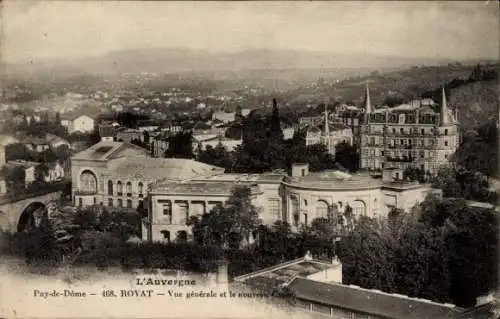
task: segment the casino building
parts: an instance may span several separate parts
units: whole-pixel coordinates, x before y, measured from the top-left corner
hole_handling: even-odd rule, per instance
[[[342,215],[348,213],[355,218],[362,215],[371,217],[384,218],[392,207],[408,210],[424,198],[432,189],[426,185],[395,181],[393,171],[387,169],[382,179],[375,179],[366,174],[349,174],[338,171],[309,172],[308,164],[294,164],[290,174],[281,173],[247,174],[228,174],[221,168],[187,159],[163,158],[148,157],[145,150],[126,142],[107,141],[100,142],[72,157],[72,173],[73,183],[72,194],[74,206],[107,205],[110,210],[135,209],[140,205],[147,207],[148,217],[143,220],[143,240],[156,241],[173,241],[180,235],[190,237],[191,231],[187,223],[190,216],[199,216],[209,211],[217,204],[224,204],[229,197],[233,188],[238,185],[250,187],[253,202],[260,210],[260,217],[265,224],[271,224],[278,220],[287,221],[295,231],[302,225],[309,225],[316,217],[327,217],[329,212],[335,210]]]

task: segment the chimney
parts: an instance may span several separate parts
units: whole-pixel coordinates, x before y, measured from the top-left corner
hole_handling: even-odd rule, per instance
[[[292,177],[301,177],[308,176],[309,172],[309,164],[307,163],[296,163],[292,164]]]

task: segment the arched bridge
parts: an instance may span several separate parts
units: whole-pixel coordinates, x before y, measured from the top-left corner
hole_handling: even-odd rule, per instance
[[[7,195],[0,197],[0,230],[13,233],[20,231],[32,226],[36,226],[37,223],[43,215],[47,214],[48,209],[55,203],[59,201],[63,195],[65,195],[68,184],[67,182],[49,186],[31,193]]]

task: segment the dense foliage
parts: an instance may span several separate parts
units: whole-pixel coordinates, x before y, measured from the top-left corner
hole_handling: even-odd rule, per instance
[[[190,159],[194,157],[192,146],[193,137],[191,132],[182,132],[168,137],[168,148],[165,153],[165,157],[174,158],[188,158]]]
[[[387,225],[381,225],[370,220],[361,220],[356,227],[341,243],[340,256],[343,263],[343,280],[347,283],[380,290],[444,302],[450,302],[466,307],[474,305],[477,297],[488,293],[496,289],[498,272],[498,215],[493,209],[478,209],[469,207],[464,200],[449,199],[444,201],[430,196],[421,205],[418,210],[401,216],[401,212],[391,214],[392,218],[399,218],[399,222],[393,222],[387,230]]]
[[[491,176],[497,173],[499,160],[498,147],[498,129],[494,120],[490,122],[480,125],[474,130],[470,130],[463,134],[462,143],[454,155],[453,159],[457,165],[461,166],[471,171],[478,172],[488,176]]]
[[[433,177],[432,186],[438,189],[441,189],[444,197],[463,198],[467,200],[471,200],[496,204],[498,199],[498,194],[494,191],[490,189],[488,177],[479,172],[474,172],[461,167],[457,168],[449,167],[443,167],[438,172],[437,176]]]

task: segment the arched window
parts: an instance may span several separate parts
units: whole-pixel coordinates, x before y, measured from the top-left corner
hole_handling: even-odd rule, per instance
[[[117,184],[117,195],[119,196],[123,195],[123,186],[121,181],[118,181]]]
[[[114,190],[113,189],[113,183],[110,179],[108,182],[108,195],[113,195]]]
[[[298,226],[300,217],[299,207],[299,203],[298,199],[294,196],[293,195],[290,199],[291,205],[291,210],[293,218],[293,224],[296,226]]]
[[[167,241],[168,242],[170,242],[171,238],[170,237],[170,231],[166,230],[162,230],[161,233],[163,237],[163,239]]]
[[[444,131],[444,135],[448,135],[448,129],[445,129]]]
[[[327,218],[328,216],[328,205],[325,201],[321,200],[319,200],[316,204],[316,217],[319,218]]]
[[[360,200],[354,200],[351,205],[353,212],[354,215],[357,216],[361,216],[366,215],[366,206],[364,202]]]
[[[97,192],[97,179],[94,173],[90,171],[86,170],[80,175],[80,188],[82,191],[91,192]]]
[[[177,232],[176,241],[180,243],[184,243],[187,242],[188,238],[188,235],[186,231],[182,230]]]
[[[144,187],[142,182],[139,182],[138,185],[138,189],[139,197],[143,197]]]
[[[126,185],[126,192],[128,197],[132,196],[132,186],[131,182],[127,182]]]

